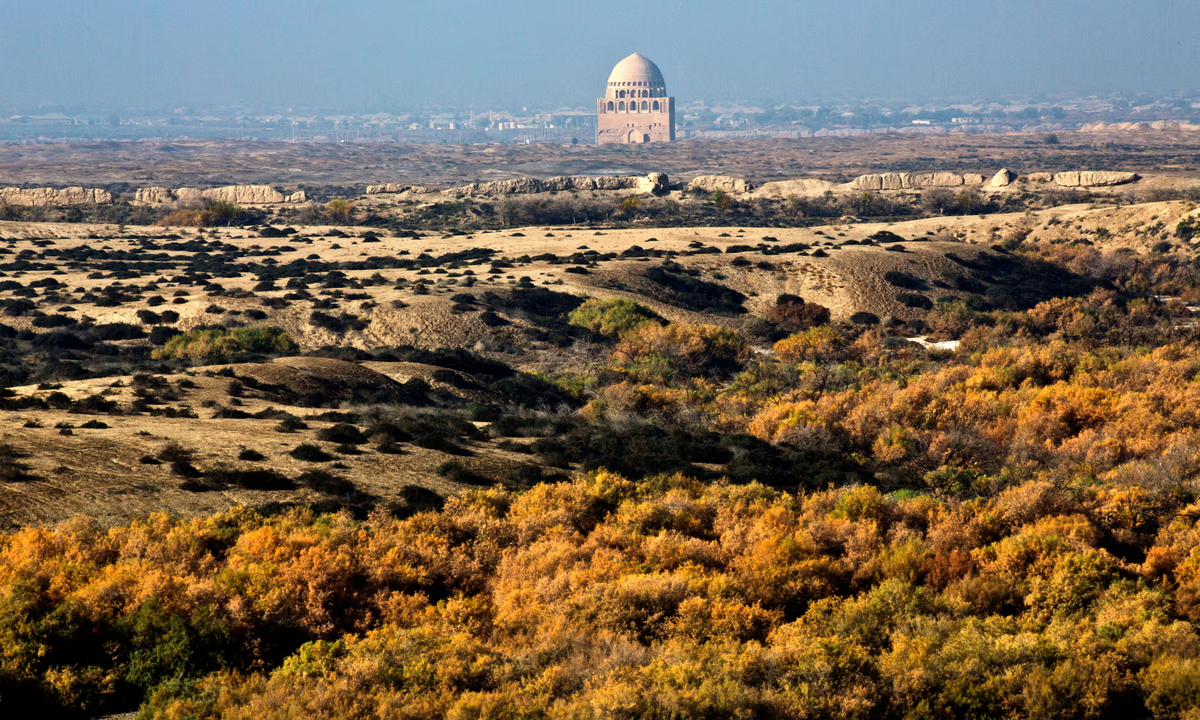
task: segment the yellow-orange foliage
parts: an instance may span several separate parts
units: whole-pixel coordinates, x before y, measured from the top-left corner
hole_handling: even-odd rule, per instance
[[[827,362],[835,356],[838,350],[843,344],[842,336],[837,330],[827,325],[822,325],[801,331],[775,343],[774,352],[780,361],[789,363],[810,362]]]
[[[1111,711],[1118,696],[1161,708],[1191,702],[1188,690],[1168,681],[1167,671],[1200,650],[1200,635],[1188,621],[1198,605],[1200,535],[1190,522],[1172,521],[1144,562],[1114,556],[1098,523],[1144,501],[1101,490],[1076,494],[1039,481],[1012,487],[989,501],[945,501],[926,495],[891,495],[869,485],[790,495],[758,485],[705,484],[676,474],[634,483],[607,471],[519,493],[477,490],[450,502],[444,511],[400,519],[380,514],[365,522],[298,511],[268,519],[244,509],[186,522],[159,515],[112,529],[81,520],[55,528],[28,528],[0,538],[0,677],[9,704],[47,696],[58,706],[95,714],[128,702],[133,667],[120,657],[148,659],[164,683],[143,686],[147,717],[444,716],[521,712],[547,717],[601,707],[635,716],[696,715],[899,717],[931,711],[952,717],[982,701],[1029,714],[1092,716]],[[158,633],[128,635],[130,618],[159,618]],[[69,609],[86,624],[61,626],[38,620]],[[224,667],[202,661],[209,650],[226,654]],[[171,617],[197,630],[172,635]],[[199,628],[227,628],[214,637]]]

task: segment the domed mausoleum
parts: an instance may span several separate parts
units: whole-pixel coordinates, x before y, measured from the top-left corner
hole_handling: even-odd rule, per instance
[[[656,64],[636,52],[618,63],[609,77],[605,97],[598,100],[597,143],[602,144],[618,143],[631,144],[674,141],[675,137],[675,113],[674,98],[668,97],[663,76]]]

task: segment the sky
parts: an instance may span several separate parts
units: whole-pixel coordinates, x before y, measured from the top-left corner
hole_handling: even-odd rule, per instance
[[[1168,94],[1200,90],[1200,2],[1189,0],[611,0],[427,0],[0,0],[0,108],[33,104],[114,108],[175,104],[342,108],[363,113],[417,107],[593,107],[613,64],[635,51],[657,62],[678,102],[815,102],[864,98],[931,98],[1146,92]]]

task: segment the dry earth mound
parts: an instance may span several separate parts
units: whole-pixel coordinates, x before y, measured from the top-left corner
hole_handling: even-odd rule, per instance
[[[410,362],[368,361],[359,366],[383,374],[398,383],[404,383],[417,378],[435,389],[444,391],[468,402],[494,403],[500,400],[499,396],[474,376],[468,373],[439,366]]]
[[[102,189],[75,187],[61,189],[49,188],[10,188],[0,188],[0,204],[23,206],[56,207],[99,204],[107,204],[113,201],[112,194]]]
[[[401,346],[467,348],[519,369],[552,371],[586,348],[571,347],[563,313],[585,297],[633,299],[671,321],[751,328],[768,317],[780,294],[793,294],[831,309],[834,321],[917,321],[941,300],[957,299],[976,307],[1027,306],[1047,297],[1087,291],[1087,282],[1001,249],[1011,239],[1129,248],[1136,253],[1157,252],[1164,241],[1182,261],[1195,259],[1196,249],[1175,234],[1179,220],[1195,216],[1194,204],[1173,202],[1114,207],[1068,206],[1038,213],[932,218],[887,224],[835,224],[806,228],[636,228],[531,227],[445,238],[370,236],[361,228],[305,227],[301,237],[267,238],[254,228],[224,228],[204,233],[145,227],[0,223],[20,272],[5,277],[0,297],[14,312],[3,323],[16,331],[12,340],[65,362],[75,353],[99,363],[148,353],[154,329],[186,330],[197,325],[261,324],[282,327],[309,353],[330,345],[376,350]],[[240,445],[269,457],[270,466],[294,480],[314,465],[289,454],[302,444],[318,443],[366,493],[390,502],[414,483],[449,494],[466,486],[438,474],[452,458],[494,481],[530,457],[481,438],[458,455],[404,441],[403,453],[365,449],[358,455],[316,435],[340,419],[320,419],[333,403],[341,414],[366,404],[420,405],[421,396],[458,398],[446,406],[487,403],[522,388],[486,380],[484,373],[429,364],[418,356],[400,353],[361,365],[336,359],[296,357],[194,368],[141,384],[115,360],[111,377],[73,380],[71,375],[39,375],[19,384],[18,397],[60,395],[93,417],[55,405],[7,412],[0,419],[0,436],[24,453],[33,479],[0,487],[0,524],[57,520],[81,513],[114,520],[167,507],[183,514],[203,514],[234,503],[303,502],[312,491],[240,488],[192,493],[165,466],[140,463],[174,440],[195,451],[193,462],[204,473],[260,467],[240,457]],[[309,424],[308,431],[279,432],[282,412]],[[118,403],[117,415],[96,408]]]
[[[283,203],[301,203],[307,201],[307,194],[301,190],[287,196],[272,187],[264,185],[235,185],[208,189],[189,188],[171,189],[163,187],[140,188],[135,195],[135,202],[150,205],[178,202],[186,204],[198,204],[206,201],[234,203],[242,205],[267,205]]]
[[[361,401],[373,399],[404,399],[406,394],[403,386],[388,376],[358,364],[330,358],[310,357],[287,357],[264,363],[247,363],[201,368],[201,370],[219,370],[227,368],[240,378],[249,378],[258,383],[257,389],[278,396],[280,400],[291,400],[289,404],[302,405],[326,404],[331,401]]]
[[[1200,132],[1200,125],[1186,122],[1164,121],[1156,121],[1152,122],[1134,122],[1112,123],[1099,122],[1082,125],[1077,132],[1084,133],[1136,133],[1149,131],[1170,132],[1186,132],[1191,133]]]

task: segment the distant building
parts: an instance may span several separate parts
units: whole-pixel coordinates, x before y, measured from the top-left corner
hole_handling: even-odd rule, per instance
[[[635,53],[618,63],[609,77],[605,97],[597,100],[597,144],[636,144],[675,141],[675,98],[667,96],[664,79],[658,67],[647,58]]]
[[[10,122],[46,125],[71,125],[75,124],[74,119],[61,113],[49,113],[51,114],[26,116],[14,116],[9,118]]]

